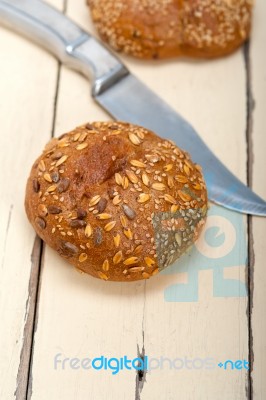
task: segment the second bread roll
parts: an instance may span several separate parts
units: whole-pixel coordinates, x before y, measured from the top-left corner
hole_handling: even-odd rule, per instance
[[[209,58],[223,56],[233,51],[243,43],[248,37],[250,32],[252,12],[252,0],[118,0],[87,0],[91,10],[92,17],[102,39],[117,51],[121,51],[139,58],[153,59],[168,58],[182,56]]]

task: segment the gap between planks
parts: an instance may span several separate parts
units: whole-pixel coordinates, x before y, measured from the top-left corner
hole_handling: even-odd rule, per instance
[[[252,216],[248,214],[247,219],[248,254],[248,257],[246,271],[246,282],[248,294],[247,312],[248,324],[248,343],[249,365],[250,367],[248,371],[248,385],[246,389],[247,397],[248,400],[253,400],[253,380],[252,376],[254,359],[253,336],[252,321],[253,299],[254,293],[254,265],[255,261],[254,246],[254,242],[252,220]],[[247,185],[252,188],[252,182],[254,158],[253,147],[253,114],[255,106],[255,100],[253,96],[252,83],[252,69],[250,53],[250,41],[248,41],[244,44],[243,53],[246,77],[246,132],[247,154]]]

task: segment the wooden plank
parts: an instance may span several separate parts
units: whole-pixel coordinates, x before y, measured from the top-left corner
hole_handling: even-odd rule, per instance
[[[251,103],[251,120],[249,138],[251,147],[250,152],[251,159],[250,170],[250,182],[254,190],[264,198],[266,198],[265,163],[265,150],[266,146],[265,129],[266,78],[265,64],[266,60],[265,49],[266,31],[264,22],[266,15],[266,6],[265,2],[259,1],[256,5],[256,11],[254,20],[253,33],[250,46],[250,50],[248,54],[250,65],[250,84],[252,100],[254,101],[254,110]],[[266,299],[265,258],[265,244],[266,222],[265,218],[253,218],[250,231],[251,241],[251,277],[250,281],[251,297],[250,307],[251,317],[251,343],[252,357],[254,360],[252,368],[252,379],[251,392],[253,400],[261,400],[265,398],[266,388],[265,376],[266,374],[266,346],[265,342],[266,330],[266,322],[264,306]]]
[[[245,399],[248,382],[247,370],[229,372],[217,366],[219,361],[244,359],[248,360],[248,323],[246,315],[247,297],[227,297],[226,293],[221,297],[215,297],[213,289],[219,278],[215,275],[217,260],[213,260],[209,268],[201,268],[188,257],[181,271],[196,269],[198,275],[192,275],[192,283],[183,289],[188,291],[198,278],[199,299],[189,303],[189,297],[179,298],[171,302],[164,301],[163,295],[169,295],[169,287],[162,285],[158,279],[147,282],[146,306],[144,319],[145,343],[146,354],[174,358],[215,358],[217,368],[208,370],[202,369],[192,371],[184,367],[178,370],[168,368],[155,370],[148,374],[142,393],[143,399],[151,399],[154,392],[160,398],[173,399],[177,398],[192,399]],[[156,79],[152,80],[151,72],[143,71],[144,80],[155,87],[157,92],[168,100],[182,114],[193,123],[204,139],[227,166],[244,181],[246,172],[246,145],[245,141],[246,121],[245,70],[241,50],[228,58],[211,62],[191,63],[181,61],[171,65],[162,64],[156,71]],[[234,268],[239,280],[244,282],[244,262],[240,252]],[[179,278],[178,270],[182,267],[177,264],[172,270],[173,283],[182,283],[184,276]],[[234,267],[225,261],[224,275]],[[229,222],[233,221],[235,214],[227,211],[226,216]],[[218,214],[214,223],[220,226]],[[186,274],[185,283],[191,278]],[[140,72],[142,66],[136,65]],[[238,235],[237,240],[244,241]],[[175,287],[176,292],[182,288]],[[247,248],[244,243],[242,250]],[[231,72],[237,70],[237,75]],[[197,283],[192,293],[197,289]]]
[[[142,349],[142,328],[144,289],[145,282],[140,282],[129,284],[113,283],[107,284],[88,276],[80,275],[75,269],[68,265],[49,249],[45,247],[44,262],[42,272],[40,299],[39,303],[31,377],[32,381],[32,388],[31,399],[83,399],[89,397],[103,399],[130,399],[135,397],[136,377],[135,371],[127,372],[123,374],[112,375],[110,371],[103,372],[88,370],[74,370],[68,367],[63,370],[58,364],[58,369],[54,369],[54,357],[60,352],[61,358],[66,357],[92,358],[102,355],[109,357],[118,357],[126,355],[132,358],[137,357],[137,346]],[[77,73],[62,67],[60,77],[55,129],[56,136],[71,129],[85,121],[110,119],[105,112],[95,104],[90,95],[90,85],[88,81]],[[73,1],[68,3],[67,12],[72,17],[78,21],[80,16],[88,16],[85,4]]]
[[[41,241],[37,239],[25,216],[24,207],[24,195],[27,176],[33,161],[50,136],[53,119],[53,105],[57,75],[57,62],[44,51],[18,36],[0,27],[1,55],[0,71],[1,75],[0,88],[2,95],[0,114],[2,135],[0,139],[1,159],[1,166],[0,177],[2,190],[0,216],[1,224],[0,228],[1,264],[0,297],[1,332],[0,339],[1,354],[0,367],[0,399],[24,399],[26,395],[35,309],[39,271],[39,260],[41,252]]]
[[[188,277],[186,270],[179,274],[174,268],[168,274],[157,277],[146,283],[142,282],[130,284],[105,283],[77,273],[48,248],[46,248],[43,267],[37,329],[35,339],[32,374],[32,399],[52,398],[83,399],[90,394],[90,398],[113,399],[150,399],[157,398],[170,400],[178,398],[191,399],[245,399],[248,375],[246,370],[238,371],[225,371],[216,366],[214,370],[154,370],[145,377],[124,371],[112,377],[110,371],[74,370],[69,367],[54,369],[54,358],[59,352],[61,357],[94,357],[101,355],[119,357],[125,355],[136,358],[138,351],[151,357],[209,357],[218,361],[248,359],[248,326],[246,314],[247,297],[213,296],[213,286],[223,284],[213,278],[215,263],[208,268],[199,271],[199,300],[165,301],[171,283],[187,283]],[[241,50],[229,58],[211,62],[191,63],[183,60],[164,63],[143,62],[124,58],[130,69],[192,122],[216,154],[244,181],[246,169],[246,148],[245,137],[246,123],[245,70]],[[60,134],[87,120],[108,119],[107,115],[89,97],[89,84],[84,78],[62,67],[57,108],[56,133]],[[70,0],[68,4],[68,14],[78,22],[89,29],[91,27],[85,4]],[[224,273],[225,279],[239,279],[239,294],[245,277],[244,262],[237,253],[234,265],[226,265]],[[229,222],[237,218],[234,213],[227,213]],[[241,244],[245,250],[246,246],[243,238]]]

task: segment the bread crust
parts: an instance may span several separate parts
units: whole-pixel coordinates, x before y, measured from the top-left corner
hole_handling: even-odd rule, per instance
[[[148,59],[161,59],[185,56],[199,58],[211,58],[224,56],[234,51],[247,39],[250,33],[252,13],[252,0],[118,0],[87,0],[91,13],[92,18],[102,39],[117,51],[121,51],[139,58]]]
[[[69,262],[80,270],[100,279],[118,281],[130,281],[149,278],[171,263],[192,245],[197,238],[205,220],[207,208],[207,196],[206,187],[200,168],[191,161],[189,156],[174,144],[141,127],[121,122],[95,122],[79,126],[71,132],[50,141],[31,169],[26,188],[25,207],[28,218],[39,236]]]

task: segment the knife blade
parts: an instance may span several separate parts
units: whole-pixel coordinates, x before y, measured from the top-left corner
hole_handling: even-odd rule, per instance
[[[246,186],[223,165],[202,140],[194,128],[173,109],[136,77],[129,72],[116,56],[97,40],[57,10],[44,2],[39,0],[0,0],[0,24],[10,28],[22,34],[41,45],[51,52],[63,63],[87,76],[92,82],[92,95],[98,104],[104,108],[114,118],[141,125],[152,130],[162,137],[173,140],[180,147],[189,152],[194,162],[199,163],[202,167],[208,190],[209,199],[225,207],[239,212],[261,216],[266,216],[266,202]]]

